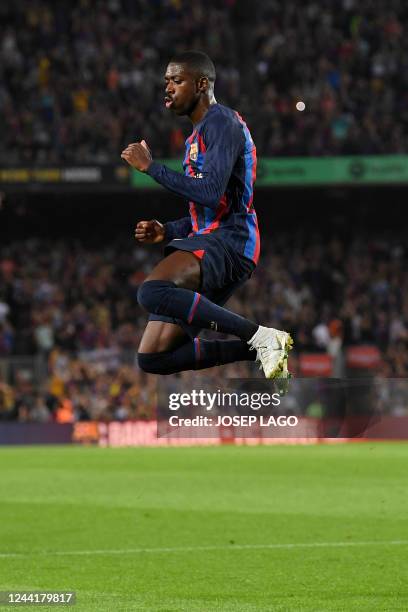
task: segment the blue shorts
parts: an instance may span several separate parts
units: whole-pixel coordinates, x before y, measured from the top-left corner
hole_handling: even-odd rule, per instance
[[[197,235],[187,238],[173,240],[166,246],[164,252],[166,256],[177,250],[193,252],[200,261],[201,271],[201,280],[199,292],[213,302],[221,306],[225,304],[234,292],[250,278],[255,268],[255,264],[243,256],[239,255],[226,245],[221,242],[220,238],[208,233],[207,235]],[[176,324],[183,328],[192,339],[199,334],[202,328],[184,322],[175,318],[151,314],[148,321],[157,320]]]

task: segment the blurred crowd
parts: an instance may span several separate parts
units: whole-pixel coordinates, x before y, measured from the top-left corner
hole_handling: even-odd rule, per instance
[[[149,419],[154,418],[157,401],[156,380],[151,376],[142,376],[137,368],[126,365],[106,366],[100,363],[92,365],[85,360],[74,358],[63,351],[53,350],[48,363],[48,375],[46,383],[38,387],[25,370],[19,370],[12,385],[0,380],[0,421],[17,420],[21,422],[48,422],[67,423],[92,420],[105,421],[125,421],[129,419]]]
[[[173,53],[190,48],[204,50],[213,58],[217,69],[216,94],[218,101],[236,108],[246,118],[261,155],[273,156],[403,153],[408,151],[408,38],[405,31],[408,21],[408,5],[402,0],[307,0],[300,4],[295,0],[265,0],[255,5],[248,0],[211,0],[196,2],[180,0],[88,0],[51,2],[43,0],[4,0],[0,5],[0,164],[118,163],[123,146],[142,137],[147,141],[156,157],[179,156],[190,125],[175,118],[163,108],[163,74],[166,63]],[[307,107],[302,113],[295,108],[300,99]]]
[[[136,246],[127,238],[122,238],[108,247],[91,250],[79,242],[30,239],[0,247],[0,366],[3,358],[27,355],[39,358],[46,366],[46,374],[40,388],[24,368],[16,369],[12,387],[0,378],[0,418],[67,422],[71,420],[148,418],[154,405],[156,377],[141,372],[137,367],[136,352],[147,317],[136,302],[137,289],[161,254],[161,248]],[[265,240],[260,264],[252,277],[230,300],[228,307],[254,321],[290,331],[295,338],[296,348],[290,367],[297,374],[297,354],[303,352],[335,353],[347,346],[362,344],[377,346],[381,351],[382,359],[379,373],[387,378],[408,376],[408,254],[403,245],[403,236],[395,232],[377,237],[360,232],[347,238],[331,237],[324,241],[321,235],[299,230],[292,233],[280,231],[271,243]],[[242,362],[213,369],[210,373],[213,382],[228,377],[261,376],[253,363]],[[183,373],[187,383],[189,374]]]

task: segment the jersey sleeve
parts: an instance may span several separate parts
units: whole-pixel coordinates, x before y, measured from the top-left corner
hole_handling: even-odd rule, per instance
[[[153,162],[148,169],[148,174],[167,189],[191,201],[209,208],[216,209],[222,196],[225,192],[228,182],[237,159],[244,146],[245,139],[240,125],[219,115],[210,119],[205,126],[202,135],[206,148],[203,167],[198,178],[187,176],[172,170],[160,163]]]
[[[187,237],[192,230],[191,218],[189,216],[177,220],[164,223],[165,233],[165,240],[169,242],[175,238],[182,238]]]

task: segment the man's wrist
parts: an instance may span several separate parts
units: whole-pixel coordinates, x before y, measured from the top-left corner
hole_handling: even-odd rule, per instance
[[[171,223],[168,222],[163,224],[164,232],[163,241],[170,242],[173,238],[172,232],[172,228]]]
[[[161,168],[162,164],[159,163],[152,160],[149,166],[146,171],[147,174],[153,178],[157,175]]]

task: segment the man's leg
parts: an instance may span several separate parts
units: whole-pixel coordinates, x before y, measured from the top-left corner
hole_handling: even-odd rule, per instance
[[[251,349],[256,349],[256,359],[261,361],[266,377],[271,378],[280,374],[285,377],[289,376],[287,369],[287,356],[293,342],[288,333],[258,325],[212,302],[198,292],[200,284],[200,262],[192,253],[184,251],[175,251],[156,266],[140,288],[138,294],[138,301],[149,313],[176,318],[188,324],[238,336],[244,342],[250,341]],[[152,371],[151,359],[144,359],[142,351],[139,351],[139,367]],[[237,360],[236,351],[248,350],[242,345],[228,352],[228,359],[225,363]],[[212,351],[210,361],[212,366],[220,362],[212,344],[207,346],[208,351]],[[178,352],[179,362],[178,369],[192,369],[185,366],[185,352]],[[190,345],[188,363],[191,364],[192,349],[197,354],[198,347]],[[175,367],[176,356],[173,352],[170,366]],[[202,358],[200,367],[211,367]]]
[[[176,251],[167,257],[158,264],[139,289],[138,296],[138,301],[148,312],[177,318],[189,324],[197,325],[204,328],[235,335],[243,340],[248,341],[258,329],[258,325],[212,302],[198,292],[200,284],[200,262],[192,253],[184,251]]]
[[[205,340],[197,338],[192,339],[185,334],[181,327],[170,323],[157,321],[150,321],[147,326],[140,345],[138,355],[139,366],[143,371],[151,373],[165,375],[187,370],[197,370],[239,361],[255,360],[256,355],[255,351],[250,351],[247,342],[240,340]]]
[[[148,322],[139,347],[138,356],[139,365],[143,371],[160,374],[169,374],[186,370],[196,370],[244,360],[254,361],[256,356],[255,351],[250,351],[246,342],[239,340],[204,340],[196,338],[192,339],[183,328],[176,324],[154,320]],[[170,277],[175,284],[194,290],[199,288],[201,273],[199,260],[192,253],[177,251],[172,255],[182,255],[182,257],[172,258],[173,262],[168,268],[167,264],[162,270],[161,262],[152,272],[146,281]]]

